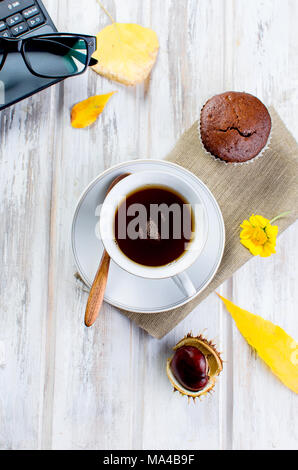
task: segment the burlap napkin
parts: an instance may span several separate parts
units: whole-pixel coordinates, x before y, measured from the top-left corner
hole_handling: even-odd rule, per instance
[[[281,233],[298,218],[298,145],[274,109],[270,109],[273,122],[273,131],[270,147],[266,151],[263,156],[250,164],[238,166],[226,165],[213,159],[205,153],[198,138],[197,127],[197,122],[182,136],[167,159],[180,165],[191,171],[201,179],[210,189],[219,203],[224,218],[226,230],[226,245],[223,260],[217,274],[211,283],[201,295],[185,306],[165,313],[151,314],[139,314],[122,312],[151,335],[157,338],[161,338],[174,328],[181,321],[204,299],[246,262],[251,258],[250,252],[239,243],[240,223],[253,213],[262,215],[270,219],[283,212],[291,210],[291,215],[278,221],[279,233]]]

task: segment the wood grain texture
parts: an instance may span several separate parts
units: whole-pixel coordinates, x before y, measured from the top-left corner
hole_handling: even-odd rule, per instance
[[[151,77],[145,84],[134,88],[126,88],[98,76],[92,70],[80,77],[70,79],[0,113],[0,208],[2,227],[0,234],[1,269],[0,274],[0,334],[1,350],[5,349],[5,363],[0,364],[0,449],[260,449],[298,448],[298,429],[294,418],[298,411],[297,397],[285,388],[247,346],[215,295],[211,295],[183,322],[161,341],[151,338],[132,324],[113,307],[104,305],[100,320],[90,330],[83,327],[84,312],[88,294],[74,275],[76,271],[70,244],[70,230],[74,208],[82,190],[100,172],[112,165],[130,158],[163,158],[171,149],[181,134],[197,117],[201,106],[210,95],[230,89],[252,92],[277,109],[298,140],[298,37],[297,33],[298,5],[297,0],[142,0],[105,0],[104,5],[118,21],[139,23],[153,28],[160,38],[160,53]],[[255,259],[246,265],[221,287],[220,292],[239,305],[281,325],[294,337],[298,338],[297,316],[298,228],[296,223],[279,238],[277,254],[269,259]],[[190,331],[201,332],[216,340],[226,362],[214,394],[195,406],[172,392],[164,369],[173,345]],[[59,30],[94,34],[110,22],[94,0],[81,1],[77,0],[44,0]],[[119,90],[95,125],[86,130],[71,129],[69,114],[73,104],[93,94],[114,91]]]

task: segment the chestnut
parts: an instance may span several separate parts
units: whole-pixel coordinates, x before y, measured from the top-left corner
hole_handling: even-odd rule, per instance
[[[198,391],[203,389],[207,384],[209,379],[208,374],[208,365],[204,354],[197,348],[193,346],[184,346],[178,349],[177,349],[172,359],[170,367],[177,380],[187,389],[193,391]]]

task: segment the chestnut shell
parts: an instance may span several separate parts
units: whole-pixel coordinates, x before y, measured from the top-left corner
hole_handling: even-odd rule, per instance
[[[174,388],[174,391],[179,391],[181,395],[187,396],[194,399],[204,396],[213,389],[216,382],[217,376],[221,373],[223,366],[222,360],[219,353],[216,349],[216,346],[201,335],[195,337],[189,334],[178,343],[173,349],[176,351],[185,346],[189,346],[197,348],[205,357],[207,364],[207,374],[208,380],[202,389],[195,391],[185,387],[175,376],[171,367],[171,363],[174,356],[168,359],[167,364],[167,374],[170,381]]]

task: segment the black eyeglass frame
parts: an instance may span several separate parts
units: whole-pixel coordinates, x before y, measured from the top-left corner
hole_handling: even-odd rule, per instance
[[[3,57],[0,64],[0,72],[4,65],[8,54],[11,52],[20,52],[23,58],[25,64],[30,72],[35,76],[48,79],[65,79],[73,76],[77,76],[83,74],[89,66],[96,65],[98,61],[96,59],[92,58],[92,54],[96,51],[97,45],[97,40],[95,36],[85,35],[66,33],[50,33],[47,34],[32,36],[25,38],[0,38],[0,43],[4,44],[4,50]],[[45,75],[38,73],[32,69],[31,65],[29,61],[26,57],[25,46],[27,42],[36,39],[44,39],[49,38],[66,37],[72,38],[70,37],[76,38],[79,40],[84,40],[87,46],[87,51],[86,64],[83,70],[77,73],[72,73],[61,76],[59,75]]]

